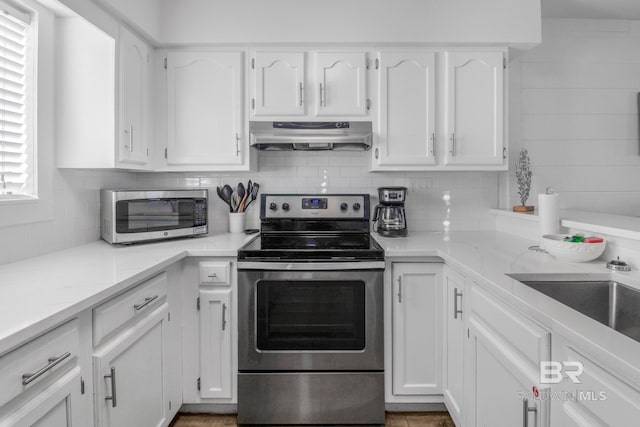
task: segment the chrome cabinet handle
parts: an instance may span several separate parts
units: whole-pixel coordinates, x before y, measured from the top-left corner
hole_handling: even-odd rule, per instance
[[[455,133],[452,133],[450,137],[450,153],[452,156],[456,156],[457,152],[456,141]]]
[[[402,276],[399,276],[398,279],[398,284],[399,288],[397,296],[398,296],[398,302],[401,303],[402,303]]]
[[[112,395],[110,396],[106,396],[105,399],[106,401],[111,400],[112,407],[115,408],[117,405],[116,382],[116,372],[115,367],[111,367],[110,370],[110,375],[104,375],[105,379],[109,378],[111,383],[111,387]]]
[[[226,328],[226,304],[223,303],[222,306],[222,330],[224,331]]]
[[[302,108],[303,104],[303,84],[301,81],[299,84],[299,104]]]
[[[523,427],[527,427],[529,426],[528,417],[528,413],[531,412],[537,413],[537,407],[529,407],[528,404],[528,399],[524,398],[523,399],[523,409],[522,407],[523,415]]]
[[[141,310],[154,301],[158,298],[158,295],[154,295],[154,296],[145,298],[143,303],[139,304],[135,304],[133,307],[135,311],[139,311]]]
[[[378,159],[379,157],[379,150],[377,147],[375,150],[375,158]]]
[[[454,319],[458,319],[458,315],[462,315],[463,311],[462,310],[458,308],[458,298],[459,296],[462,301],[462,296],[463,296],[462,292],[458,292],[458,288],[454,288]]]
[[[71,356],[71,352],[66,352],[57,358],[48,358],[48,364],[34,373],[26,373],[22,375],[22,385],[25,386],[31,383],[58,365]]]
[[[325,105],[326,107],[325,92],[325,88],[324,88],[322,83],[319,84],[320,94],[320,106],[324,107]]]
[[[129,143],[130,148],[130,152],[133,153],[134,149],[134,140],[133,135],[134,129],[133,125],[130,125],[129,139],[130,145]]]
[[[217,273],[212,273],[214,274],[208,275],[208,277],[213,279],[217,278]]]
[[[428,145],[427,147],[429,151],[429,152],[433,157],[435,154],[435,133],[432,133],[429,139]]]
[[[240,138],[238,133],[235,134],[236,148],[236,155],[239,156],[240,154],[240,145],[239,147]]]

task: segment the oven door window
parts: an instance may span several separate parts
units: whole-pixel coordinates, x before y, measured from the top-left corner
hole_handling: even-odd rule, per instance
[[[160,231],[193,227],[196,225],[196,219],[198,212],[196,200],[192,199],[149,199],[120,201],[116,203],[116,233],[130,233]]]
[[[363,350],[365,346],[365,283],[361,281],[306,280],[304,281],[258,281],[257,286],[257,349],[262,350]]]

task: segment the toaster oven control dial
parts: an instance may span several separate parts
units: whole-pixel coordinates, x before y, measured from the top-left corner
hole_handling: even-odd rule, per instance
[[[272,211],[276,211],[277,209],[277,204],[273,202],[271,202],[269,206],[269,209]]]
[[[348,204],[346,203],[341,203],[340,208],[342,212],[347,211],[348,207]]]
[[[282,204],[282,209],[285,211],[289,211],[290,207],[290,205],[286,202]]]
[[[357,202],[353,204],[353,208],[355,211],[359,211],[361,207],[360,203],[357,203]]]

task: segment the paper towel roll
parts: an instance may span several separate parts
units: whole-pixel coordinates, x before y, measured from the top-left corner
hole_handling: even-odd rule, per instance
[[[558,234],[560,230],[559,203],[559,193],[553,193],[549,194],[538,194],[538,213],[540,225],[540,235],[554,234]]]

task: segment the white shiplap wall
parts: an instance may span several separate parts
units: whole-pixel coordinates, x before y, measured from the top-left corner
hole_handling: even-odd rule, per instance
[[[529,204],[537,204],[537,195],[549,185],[561,193],[562,207],[588,211],[620,213],[626,215],[640,215],[640,157],[638,99],[640,88],[640,21],[617,20],[547,19],[543,22],[543,44],[526,52],[512,64],[511,75],[511,166],[515,165],[520,147],[528,148],[533,168],[533,188]],[[509,206],[518,203],[512,166],[510,175]]]

